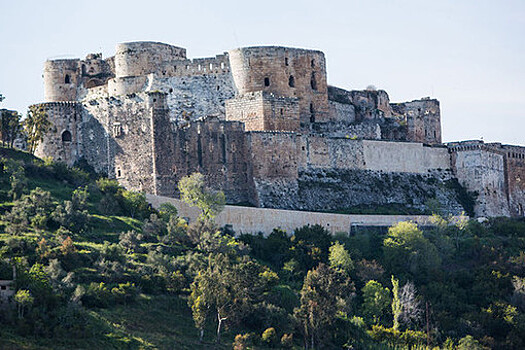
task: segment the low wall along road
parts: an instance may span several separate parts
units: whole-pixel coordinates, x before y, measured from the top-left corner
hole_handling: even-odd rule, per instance
[[[245,233],[256,233],[261,232],[265,234],[271,233],[274,228],[279,228],[292,235],[295,228],[310,224],[311,225],[318,224],[323,226],[332,233],[342,232],[350,233],[352,227],[365,226],[374,226],[387,227],[402,221],[411,221],[423,226],[432,226],[430,216],[420,215],[352,215],[299,211],[233,206],[227,205],[215,220],[219,226],[230,225],[236,234]],[[147,194],[147,199],[156,209],[165,202],[173,204],[177,209],[180,217],[186,218],[190,222],[194,222],[200,213],[199,209],[195,207],[190,207],[178,199]]]

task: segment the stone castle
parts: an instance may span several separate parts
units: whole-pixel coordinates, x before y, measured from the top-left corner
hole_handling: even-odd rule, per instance
[[[229,203],[271,208],[322,211],[343,211],[355,208],[397,205],[412,210],[427,210],[432,202],[453,215],[465,210],[479,216],[523,216],[525,203],[525,148],[477,141],[442,144],[439,101],[429,98],[403,103],[390,103],[387,92],[380,90],[349,91],[328,85],[324,55],[321,51],[272,46],[238,48],[210,58],[187,59],[185,48],[155,42],[132,42],[117,45],[115,56],[104,59],[101,54],[90,54],[84,59],[47,60],[44,67],[45,102],[37,105],[47,112],[52,126],[35,153],[71,164],[83,159],[98,171],[116,179],[127,188],[163,196],[177,196],[176,184],[180,178],[196,171],[203,173],[211,187],[223,190]]]

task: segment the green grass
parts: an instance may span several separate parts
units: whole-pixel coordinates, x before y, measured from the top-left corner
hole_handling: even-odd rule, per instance
[[[94,326],[94,331],[92,336],[82,339],[75,339],[71,337],[65,337],[49,339],[29,336],[22,337],[13,332],[10,328],[0,328],[1,349],[55,349],[59,350],[72,349],[178,349],[182,350],[203,349],[230,349],[234,337],[233,333],[224,332],[222,345],[215,344],[215,329],[211,326],[205,330],[205,336],[202,344],[198,339],[198,332],[194,326],[190,310],[185,299],[177,296],[141,296],[137,302],[127,305],[120,305],[105,309],[89,309],[89,320],[90,326]]]

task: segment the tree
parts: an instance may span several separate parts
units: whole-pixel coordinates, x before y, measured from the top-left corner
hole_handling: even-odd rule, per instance
[[[147,217],[151,211],[151,207],[147,201],[145,195],[142,193],[131,191],[123,190],[118,191],[122,197],[122,207],[126,213],[133,218],[137,217],[142,218]]]
[[[368,320],[374,324],[378,324],[387,312],[392,300],[389,289],[384,287],[378,282],[374,280],[371,280],[366,283],[362,290],[363,294],[363,311],[364,315]]]
[[[338,242],[334,242],[331,247],[330,245],[329,252],[329,262],[331,267],[335,269],[339,269],[346,273],[350,273],[351,270],[353,270],[354,266],[353,262],[348,252],[345,248],[344,245]]]
[[[441,259],[435,246],[424,236],[415,223],[411,222],[401,222],[389,228],[387,236],[383,242],[383,247],[385,262],[389,266],[391,271],[397,274],[409,272],[417,276],[424,278],[428,278],[428,272],[439,269],[441,263]]]
[[[400,299],[401,307],[400,321],[404,324],[407,329],[411,328],[416,329],[419,325],[423,316],[423,312],[420,301],[417,297],[417,291],[415,287],[414,283],[409,281],[401,289],[399,299]]]
[[[321,347],[331,335],[333,329],[332,326],[336,319],[335,315],[346,311],[349,299],[355,290],[353,285],[347,276],[321,263],[318,267],[308,272],[300,293],[301,297],[301,303],[300,307],[295,309],[295,315],[302,325],[305,339],[305,347],[309,341],[311,348],[315,348],[316,344]]]
[[[22,290],[18,290],[14,297],[14,301],[15,301],[18,307],[18,316],[19,318],[23,318],[25,309],[29,307],[33,304],[34,300],[34,299],[29,290],[21,289]]]
[[[189,301],[192,311],[196,327],[199,329],[201,342],[204,332],[204,327],[210,310],[214,310],[218,321],[217,330],[217,343],[220,343],[221,330],[223,323],[228,317],[229,309],[233,299],[229,282],[231,264],[228,257],[222,254],[214,255],[210,254],[207,268],[199,272],[191,286],[191,293]]]
[[[3,146],[11,147],[12,149],[15,140],[19,133],[22,127],[20,120],[21,120],[21,116],[18,112],[14,111],[4,110],[0,110],[0,139]]]
[[[27,136],[28,145],[28,149],[30,153],[34,153],[38,145],[43,139],[44,136],[50,128],[51,124],[48,119],[48,116],[42,106],[33,105],[28,109],[27,117],[24,122],[24,128],[26,132]]]
[[[221,191],[215,191],[205,186],[204,177],[201,173],[194,173],[183,178],[178,182],[178,187],[182,201],[189,205],[198,207],[201,211],[200,219],[207,221],[211,220],[219,214],[223,210],[225,203],[225,194]]]
[[[392,288],[392,292],[393,296],[392,303],[393,325],[393,329],[398,330],[399,328],[399,322],[402,310],[402,306],[400,298],[399,285],[399,280],[395,279],[394,276],[391,276]]]

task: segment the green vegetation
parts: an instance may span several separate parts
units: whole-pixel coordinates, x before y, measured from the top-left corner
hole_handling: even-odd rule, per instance
[[[402,222],[386,230],[359,229],[356,233],[331,235],[319,225],[302,227],[289,234],[278,229],[269,234],[232,236],[230,230],[217,227],[212,219],[221,211],[224,196],[205,187],[202,176],[194,175],[181,181],[180,190],[184,198],[202,209],[202,219],[189,224],[179,217],[175,207],[167,204],[154,211],[141,194],[125,190],[115,181],[100,177],[85,168],[67,168],[61,164],[39,160],[25,153],[0,148],[0,279],[11,279],[14,266],[17,274],[14,293],[9,302],[0,302],[0,338],[5,349],[288,349],[431,349],[516,349],[525,347],[525,221],[500,218],[484,223],[435,217],[435,228],[423,230],[413,223]]]

